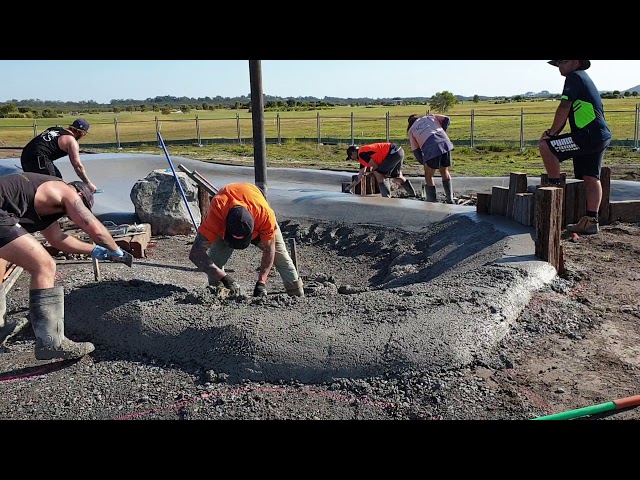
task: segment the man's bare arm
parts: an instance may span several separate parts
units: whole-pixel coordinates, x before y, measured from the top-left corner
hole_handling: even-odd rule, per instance
[[[210,248],[211,244],[203,234],[197,233],[189,255],[190,260],[198,269],[198,270],[206,273],[208,278],[208,283],[211,285],[225,276],[225,272],[214,264],[207,254],[208,249]]]

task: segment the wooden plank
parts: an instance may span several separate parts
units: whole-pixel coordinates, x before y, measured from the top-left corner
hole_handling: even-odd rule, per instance
[[[198,186],[198,203],[202,221],[206,218],[212,198],[213,198],[207,189],[199,185]]]
[[[562,252],[560,251],[561,243],[561,226],[563,194],[563,188],[549,186],[538,188],[535,195],[535,227],[536,231],[535,246],[535,256],[550,263],[558,272],[562,271]]]
[[[181,164],[177,167],[183,172],[192,180],[201,187],[205,189],[210,195],[214,196],[217,192],[210,183],[200,175],[195,173],[191,171],[186,167]]]
[[[609,203],[610,212],[609,217],[610,222],[620,221],[621,222],[631,223],[640,222],[640,200],[627,200],[625,201],[613,201]]]
[[[5,294],[9,292],[12,287],[24,270],[23,268],[19,266],[13,265],[11,271],[7,277],[3,281],[2,286],[5,290]]]
[[[514,206],[517,193],[527,193],[527,177],[526,173],[518,172],[511,172],[510,177],[505,216],[512,219],[514,218]]]

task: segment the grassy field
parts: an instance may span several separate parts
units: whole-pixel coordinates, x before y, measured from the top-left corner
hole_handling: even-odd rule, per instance
[[[422,168],[410,152],[406,135],[406,118],[413,113],[426,113],[428,107],[424,105],[404,105],[391,107],[339,107],[318,111],[264,112],[264,125],[267,165],[277,167],[298,167],[341,170],[358,170],[355,162],[345,162],[346,146],[353,141],[358,144],[386,139],[388,130],[390,139],[402,145],[406,151],[405,174],[422,175]],[[250,113],[245,110],[193,110],[187,114],[175,113],[164,115],[154,112],[133,112],[82,114],[91,124],[90,134],[81,140],[81,148],[95,152],[122,152],[164,154],[158,147],[157,130],[161,133],[170,155],[223,163],[253,165],[252,122]],[[544,172],[537,148],[537,139],[551,125],[557,101],[530,101],[504,104],[464,102],[456,105],[446,113],[452,118],[449,134],[456,147],[453,154],[452,174],[459,176],[503,176],[515,171],[538,175]],[[632,151],[635,139],[637,99],[604,100],[608,122],[617,141],[625,140],[628,145],[609,148],[604,162],[612,168],[614,178],[637,179],[639,170],[640,153]],[[54,125],[68,126],[76,117],[66,116],[56,119],[0,119],[0,147],[24,146],[36,133]],[[564,162],[563,171],[572,173],[572,162]],[[521,133],[526,148],[520,149]],[[473,143],[471,136],[473,122]]]

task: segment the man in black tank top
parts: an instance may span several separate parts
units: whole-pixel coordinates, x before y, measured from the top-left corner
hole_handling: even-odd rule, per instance
[[[101,260],[125,261],[124,254],[106,228],[92,213],[93,193],[86,183],[76,181],[67,183],[54,176],[28,172],[0,176],[0,259],[23,268],[31,275],[29,295],[29,318],[36,337],[35,356],[38,360],[79,358],[93,351],[95,346],[89,342],[74,342],[64,336],[64,287],[55,287],[56,265],[54,259],[39,241],[31,233],[39,231],[51,246],[66,253],[85,254]],[[0,344],[26,325],[26,318],[5,322],[6,298],[4,288],[0,288]],[[65,234],[57,220],[66,215],[88,235],[96,245]]]
[[[88,133],[89,127],[89,122],[82,118],[77,118],[67,129],[60,127],[51,127],[32,139],[23,149],[21,156],[21,166],[24,171],[52,175],[62,179],[61,171],[53,164],[55,160],[68,155],[71,163],[78,177],[83,182],[87,184],[92,192],[96,192],[96,187],[89,179],[80,158],[78,141]]]

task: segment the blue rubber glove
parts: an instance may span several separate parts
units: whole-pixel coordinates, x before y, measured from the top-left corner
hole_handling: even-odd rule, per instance
[[[91,256],[99,260],[105,260],[107,259],[107,255],[109,250],[107,248],[100,246],[95,246],[93,250],[92,251]]]
[[[119,247],[117,250],[111,251],[104,247],[100,246],[95,246],[92,251],[91,256],[99,260],[106,260],[108,259],[114,261],[118,261],[119,259],[113,257],[124,257],[124,253]]]

